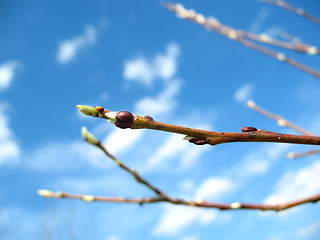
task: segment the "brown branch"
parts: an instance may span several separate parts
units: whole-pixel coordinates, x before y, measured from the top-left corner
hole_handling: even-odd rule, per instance
[[[191,201],[178,198],[164,198],[160,196],[158,197],[131,198],[117,197],[109,197],[101,196],[85,195],[75,194],[64,192],[54,192],[47,190],[38,190],[38,194],[46,198],[56,198],[60,199],[64,198],[69,199],[78,199],[87,202],[106,202],[129,203],[136,203],[142,205],[148,203],[168,202],[172,204],[179,205],[183,205],[195,207],[210,208],[214,208],[222,210],[230,210],[243,209],[258,210],[267,211],[265,210],[281,211],[300,205],[308,203],[315,203],[320,201],[320,193],[309,197],[294,201],[278,204],[267,204],[245,203],[236,202],[232,203],[217,203],[200,200]]]
[[[265,2],[267,3],[276,5],[294,13],[303,17],[315,23],[320,25],[320,19],[312,15],[307,12],[302,8],[300,7],[296,7],[282,0],[262,0],[260,1]]]
[[[242,132],[217,132],[197,129],[174,125],[155,121],[149,116],[144,117],[136,115],[132,115],[131,113],[126,111],[116,112],[112,112],[101,107],[96,107],[96,108],[78,105],[79,110],[88,115],[101,118],[107,119],[120,128],[143,129],[150,129],[175,133],[186,135],[186,140],[199,145],[207,144],[214,145],[233,142],[269,142],[290,143],[299,144],[320,145],[320,137],[316,136],[308,136],[285,134],[262,130],[261,129]]]
[[[317,71],[288,57],[282,53],[276,52],[254,43],[244,38],[249,36],[253,39],[261,41],[267,44],[266,38],[262,37],[258,37],[253,34],[250,34],[235,28],[225,25],[221,23],[216,19],[212,17],[206,18],[201,14],[199,14],[192,10],[188,10],[184,8],[181,4],[164,3],[163,5],[168,9],[175,12],[180,18],[189,20],[198,24],[202,26],[211,31],[235,41],[249,48],[280,61],[285,63],[320,79],[320,72]],[[296,50],[305,51],[310,54],[318,54],[320,50],[315,47],[311,46],[303,47],[298,47],[290,46]],[[275,41],[269,41],[270,44],[279,46],[288,48],[287,44],[284,44],[274,40]]]
[[[106,156],[107,156],[118,164],[120,168],[121,168],[132,175],[135,179],[138,182],[144,185],[150,189],[155,193],[165,199],[169,198],[165,193],[151,184],[146,180],[134,169],[130,168],[113,155],[103,146],[99,140],[95,138],[92,134],[88,132],[86,128],[82,127],[82,135],[85,140],[89,143],[97,147],[104,152]]]
[[[167,202],[178,205],[183,205],[196,207],[213,208],[223,210],[240,209],[265,210],[281,211],[299,205],[312,202],[318,202],[320,199],[320,194],[298,200],[280,204],[268,204],[242,203],[238,202],[230,203],[217,203],[200,200],[191,201],[183,199],[171,197],[146,180],[135,170],[125,165],[117,158],[108,152],[98,139],[90,133],[88,132],[86,128],[82,128],[82,136],[87,142],[97,147],[105,153],[105,155],[117,163],[119,167],[131,174],[140,183],[144,185],[155,193],[157,196],[152,197],[136,198],[114,197],[99,196],[75,194],[64,192],[55,192],[48,190],[43,190],[45,189],[38,190],[38,194],[45,198],[56,198],[60,199],[64,198],[71,199],[78,199],[87,202],[107,202],[130,203],[137,203],[141,205],[148,203]],[[96,107],[95,111],[89,108],[81,109],[90,115],[95,116],[99,108],[100,113],[111,112],[100,107]],[[121,121],[122,124],[126,122],[130,116],[128,112],[121,114],[117,114]],[[252,128],[244,128],[247,130]]]

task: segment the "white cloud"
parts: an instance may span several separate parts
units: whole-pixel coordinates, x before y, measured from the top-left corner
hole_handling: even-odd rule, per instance
[[[230,180],[226,178],[210,177],[209,177],[199,186],[195,193],[195,197],[201,199],[209,200],[214,200],[216,201],[220,199],[224,194],[232,192],[236,187],[236,184]]]
[[[270,162],[266,160],[262,159],[256,159],[255,161],[251,161],[247,163],[244,167],[244,171],[242,171],[243,175],[249,176],[265,174],[263,173],[267,172],[270,167]]]
[[[8,106],[2,104],[1,106],[0,104],[0,166],[3,165],[12,165],[16,163],[20,154],[20,150],[13,136],[13,134],[8,124],[9,124],[9,120],[5,113],[8,108]]]
[[[16,61],[9,61],[0,65],[0,91],[8,89],[15,75],[16,70],[21,64]]]
[[[237,102],[242,103],[249,99],[251,94],[253,90],[253,86],[250,84],[246,84],[242,85],[239,89],[237,89],[234,95],[234,98]]]
[[[58,62],[62,64],[66,64],[70,62],[74,59],[76,55],[82,48],[92,45],[94,45],[96,41],[97,31],[93,26],[90,25],[85,27],[85,33],[81,36],[76,37],[70,40],[66,40],[60,43],[59,49],[56,55],[56,58]]]
[[[319,192],[320,186],[320,174],[319,176],[320,168],[320,159],[307,166],[295,172],[291,171],[284,174],[275,187],[274,192],[269,196],[265,199],[265,203],[273,204],[277,203],[281,203],[289,201],[298,200],[298,199],[310,196]]]
[[[150,171],[167,165],[169,161],[180,159],[180,169],[185,170],[192,166],[193,162],[197,159],[206,151],[210,149],[210,146],[197,146],[192,144],[187,141],[183,140],[183,135],[175,134],[170,134],[170,136],[166,138],[165,142],[161,145],[158,148],[151,157],[148,158],[146,164],[146,171]]]
[[[297,235],[298,235],[299,238],[304,239],[310,238],[310,237],[316,233],[316,231],[320,230],[320,222],[317,222],[300,230]]]
[[[247,155],[245,156],[243,161],[236,165],[232,170],[237,175],[242,178],[249,178],[257,175],[261,175],[266,173],[271,167],[273,162],[279,159],[290,146],[289,144],[275,144],[268,147],[263,146],[253,151],[249,151]],[[238,170],[241,169],[241,171]]]
[[[264,8],[258,12],[258,16],[257,16],[255,21],[252,24],[249,29],[250,29],[250,32],[252,32],[256,33],[261,31],[262,26],[269,16],[270,14],[270,12],[268,8]]]
[[[136,112],[141,115],[145,115],[158,116],[162,114],[165,114],[171,111],[177,106],[177,102],[174,98],[179,94],[181,86],[181,81],[177,80],[172,80],[174,81],[169,82],[166,84],[166,88],[157,96],[153,97],[147,97],[143,98],[135,103],[135,112]]]
[[[82,167],[91,167],[106,168],[110,167],[110,162],[104,154],[100,150],[89,144],[83,141],[72,141],[67,143],[59,142],[54,142],[45,144],[30,152],[25,153],[25,158],[24,162],[25,166],[33,170],[40,171],[63,171],[73,169],[79,169]]]
[[[107,236],[104,240],[121,240],[119,239],[121,238],[116,235],[111,235]]]
[[[203,226],[208,224],[216,220],[218,216],[217,210],[211,210],[209,211],[205,209],[195,208],[191,208],[187,206],[176,206],[168,205],[164,207],[164,211],[157,225],[153,230],[153,234],[157,236],[166,235],[173,236],[182,231],[190,226],[199,225]]]
[[[121,153],[125,153],[127,151],[132,147],[137,144],[140,139],[142,136],[144,131],[139,129],[135,130],[129,129],[122,129],[116,128],[109,134],[103,142],[106,147],[111,154],[117,155]]]
[[[179,46],[175,44],[169,44],[166,49],[166,54],[157,54],[151,62],[143,57],[139,57],[129,61],[125,62],[124,70],[123,74],[125,79],[131,81],[136,81],[147,86],[151,86],[155,78],[160,78],[163,80],[167,80],[172,78],[176,74],[177,68],[177,58],[179,54]]]

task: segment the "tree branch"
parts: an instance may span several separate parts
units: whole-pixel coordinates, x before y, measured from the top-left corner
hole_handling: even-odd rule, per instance
[[[292,123],[282,117],[282,116],[274,114],[264,109],[257,105],[254,101],[250,100],[248,101],[247,102],[247,106],[265,116],[275,120],[277,121],[278,125],[285,127],[288,127],[301,133],[308,136],[315,136],[315,134],[300,127],[299,126]],[[296,158],[303,157],[320,153],[319,149],[315,150],[311,150],[306,152],[297,153],[289,152],[287,155],[288,158]]]
[[[243,209],[258,210],[267,211],[265,210],[281,211],[300,205],[307,203],[315,203],[320,201],[320,194],[298,200],[285,203],[277,204],[267,204],[245,203],[236,202],[232,203],[217,203],[209,202],[201,200],[190,201],[182,199],[169,197],[171,198],[155,197],[134,198],[114,197],[97,196],[89,195],[83,195],[64,192],[53,192],[49,190],[38,190],[38,194],[45,198],[55,198],[60,199],[64,198],[69,199],[78,199],[87,202],[107,202],[130,203],[136,203],[142,205],[148,203],[167,202],[178,205],[183,205],[195,207],[212,208],[223,210],[230,210]]]
[[[181,4],[163,3],[164,6],[168,9],[175,12],[179,18],[186,19],[194,22],[202,26],[211,31],[235,41],[247,47],[282,62],[286,63],[315,77],[320,78],[320,72],[309,67],[288,57],[282,53],[273,51],[264,47],[254,43],[245,38],[245,37],[253,39],[256,41],[258,41],[281,47],[289,48],[288,44],[284,44],[279,41],[273,40],[264,36],[259,36],[259,37],[254,34],[248,33],[235,28],[230,27],[221,23],[216,19],[212,17],[206,18],[201,14],[196,13],[194,10],[188,10],[184,8]],[[304,51],[312,55],[319,54],[319,48],[312,46],[296,47],[293,45],[289,47],[298,51]]]
[[[303,17],[315,23],[320,25],[320,19],[310,14],[303,9],[304,8],[299,7],[295,7],[282,0],[262,0],[260,1],[265,2],[267,3],[276,5],[294,13]]]
[[[87,202],[99,201],[102,202],[136,203],[142,205],[146,203],[167,202],[178,205],[183,205],[196,207],[215,208],[222,210],[241,209],[269,210],[280,211],[299,205],[311,202],[316,202],[320,200],[320,194],[294,201],[280,204],[258,204],[234,202],[235,203],[216,203],[200,200],[191,201],[183,199],[171,197],[146,180],[134,169],[127,166],[114,156],[107,151],[100,141],[83,127],[82,130],[82,136],[87,142],[97,147],[105,153],[105,155],[117,163],[119,167],[131,174],[136,180],[138,182],[144,185],[157,195],[153,197],[135,198],[111,197],[87,195],[83,195],[64,192],[55,192],[42,189],[37,191],[39,195],[45,198],[59,198],[78,199]]]
[[[95,108],[87,106],[77,105],[78,109],[82,112],[87,115],[106,119],[113,123],[120,128],[143,129],[150,129],[175,133],[186,135],[185,140],[200,145],[207,144],[214,145],[233,142],[268,142],[291,143],[297,144],[320,145],[320,137],[316,136],[308,136],[285,134],[278,133],[269,131],[252,129],[244,132],[217,132],[197,129],[174,125],[155,121],[149,116],[144,117],[136,115],[133,115],[128,111],[114,112],[98,107]]]

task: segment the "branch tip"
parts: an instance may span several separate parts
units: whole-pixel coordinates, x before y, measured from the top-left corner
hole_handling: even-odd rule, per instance
[[[252,108],[256,106],[255,102],[251,100],[248,100],[246,104],[247,104],[248,107]]]
[[[77,108],[84,114],[89,116],[98,117],[99,115],[99,113],[97,109],[93,107],[81,105],[77,105]]]
[[[100,141],[92,134],[88,131],[86,127],[83,126],[81,129],[82,137],[89,143],[97,146],[100,145]]]
[[[38,195],[39,195],[43,197],[47,198],[53,195],[53,192],[49,190],[44,189],[40,189],[37,191]]]

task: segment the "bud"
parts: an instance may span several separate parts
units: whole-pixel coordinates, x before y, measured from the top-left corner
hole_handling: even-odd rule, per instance
[[[99,111],[97,112],[101,112],[100,113],[104,111],[104,108],[100,106],[98,106],[94,107]]]
[[[114,112],[110,111],[110,112],[105,113],[105,115],[108,119],[112,120],[116,120],[116,115],[117,117],[118,112]]]
[[[40,196],[44,197],[48,197],[52,196],[53,192],[49,190],[44,189],[39,189],[37,192]]]
[[[82,195],[82,200],[86,202],[90,202],[94,201],[94,196],[90,195],[84,195],[83,197]]]
[[[94,135],[89,132],[88,131],[86,127],[82,127],[81,131],[82,133],[82,137],[89,143],[95,145],[99,145],[100,143],[100,142]]]
[[[252,108],[256,106],[255,102],[251,100],[248,100],[246,104],[247,104],[248,107]]]
[[[277,122],[279,126],[286,126],[287,125],[287,121],[283,119],[279,119]]]
[[[209,142],[205,139],[197,138],[199,137],[196,137],[192,138],[188,141],[197,145],[203,145]]]
[[[116,116],[116,120],[115,125],[120,128],[124,129],[126,128],[130,128],[132,126],[134,119],[134,117],[130,112],[126,111],[119,111]]]
[[[257,131],[257,129],[253,127],[243,127],[240,129],[244,132],[250,132]]]
[[[81,105],[77,105],[77,108],[84,114],[90,116],[96,117],[100,114],[98,114],[98,110],[95,108],[87,106]]]
[[[297,155],[293,152],[288,152],[287,155],[288,158],[295,158],[296,156]]]
[[[240,209],[242,207],[241,203],[237,202],[233,202],[235,203],[230,204],[230,208],[235,209]]]

